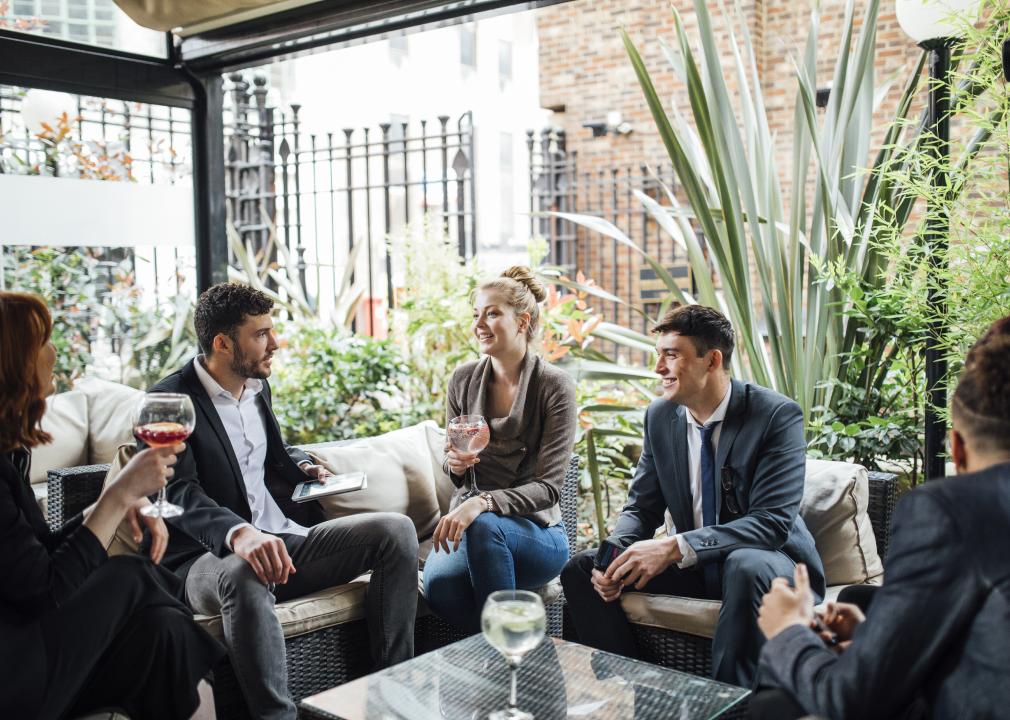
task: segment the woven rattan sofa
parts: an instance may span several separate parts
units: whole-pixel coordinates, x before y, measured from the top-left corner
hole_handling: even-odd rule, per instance
[[[364,576],[346,584],[331,588],[291,601],[277,604],[276,608],[286,639],[289,691],[296,701],[365,674],[371,670],[364,610],[364,597],[369,577]],[[52,470],[48,472],[47,518],[51,526],[57,528],[97,498],[109,468],[108,463]],[[215,697],[219,719],[248,718],[248,712],[229,662],[225,660],[215,671]],[[458,631],[428,611],[422,600],[415,629],[415,646],[418,654],[441,647],[463,637]],[[578,481],[578,457],[573,455],[561,497],[561,506],[571,553],[575,551],[576,508]],[[548,633],[560,638],[562,630],[562,600],[560,583],[556,580],[540,590],[548,609]],[[198,620],[209,632],[221,638],[220,617],[198,616]],[[340,444],[306,446],[310,450]]]

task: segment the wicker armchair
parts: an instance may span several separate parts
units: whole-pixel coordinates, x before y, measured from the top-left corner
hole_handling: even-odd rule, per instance
[[[295,701],[341,684],[368,673],[371,668],[366,622],[363,618],[286,637],[289,692]],[[51,527],[57,528],[97,499],[110,465],[89,465],[48,471],[47,519]],[[227,720],[247,718],[249,714],[229,660],[225,659],[215,670],[215,697],[218,719]],[[415,632],[415,646],[418,654],[446,645],[463,637],[458,631],[424,608],[419,612]],[[560,501],[571,553],[575,548],[579,457],[573,454]],[[550,635],[561,637],[563,597],[559,595],[547,608],[547,630]]]
[[[711,639],[677,631],[642,625],[632,625],[642,658],[663,666],[707,677],[711,677]],[[891,519],[898,495],[897,475],[888,473],[868,472],[869,492],[868,513],[880,556],[885,557],[889,542]]]

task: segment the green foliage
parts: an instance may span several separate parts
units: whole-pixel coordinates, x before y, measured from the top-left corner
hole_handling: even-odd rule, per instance
[[[319,323],[286,323],[280,328],[285,346],[279,354],[273,381],[274,408],[287,442],[294,444],[346,439],[375,435],[423,420],[411,405],[405,402],[403,391],[410,374],[410,368],[397,348],[390,341],[344,335],[339,329]]]
[[[1010,231],[1006,181],[1008,99],[1000,77],[1000,51],[1010,13],[1006,0],[989,1],[979,26],[965,28],[964,41],[954,50],[951,92],[954,134],[950,159],[940,160],[924,117],[909,119],[909,109],[923,94],[923,60],[913,70],[868,169],[873,112],[890,87],[873,79],[878,1],[867,2],[861,23],[855,18],[855,2],[847,3],[828,107],[817,112],[814,89],[826,83],[816,77],[819,17],[813,13],[805,53],[795,61],[796,104],[791,164],[783,168],[769,125],[745,22],[735,14],[743,42],[736,42],[733,18],[723,11],[723,25],[716,31],[706,3],[696,0],[697,52],[675,10],[676,43],[663,49],[675,74],[688,89],[691,122],[675,107],[666,109],[637,50],[626,33],[621,35],[661,138],[674,166],[688,204],[667,189],[660,200],[637,192],[643,207],[688,256],[698,293],[686,293],[619,228],[602,218],[559,214],[635,251],[666,283],[670,301],[701,302],[721,309],[735,324],[741,352],[735,357],[734,372],[796,398],[807,413],[812,452],[855,458],[873,468],[881,458],[906,462],[914,480],[920,461],[919,423],[923,410],[923,349],[930,324],[942,327],[953,375],[965,350],[990,321],[1010,311]],[[592,376],[642,384],[641,369],[591,360],[581,364]],[[647,338],[628,329],[602,323],[591,333],[637,350]],[[950,222],[950,252],[930,253],[937,222]],[[925,301],[930,290],[947,293],[947,307],[931,308]],[[695,228],[704,231],[707,254],[695,239]],[[791,195],[785,196],[779,180],[789,175]],[[730,64],[723,66],[724,48],[734,48]]]
[[[863,330],[845,310],[845,298],[836,285],[822,281],[820,270],[837,263],[876,288],[885,283],[874,246],[876,206],[892,202],[894,188],[862,170],[869,152],[873,109],[885,89],[875,86],[874,62],[878,0],[868,1],[861,24],[856,21],[853,2],[847,3],[830,100],[823,113],[815,112],[815,88],[825,83],[816,78],[819,19],[813,12],[805,54],[796,64],[796,105],[791,158],[777,150],[745,21],[724,11],[722,27],[716,30],[706,2],[694,0],[698,48],[694,48],[675,9],[676,44],[663,47],[675,76],[687,87],[693,124],[674,106],[667,112],[639,53],[625,31],[621,35],[661,138],[671,159],[688,204],[666,189],[662,202],[641,192],[635,193],[644,208],[688,256],[698,293],[684,292],[664,268],[612,223],[596,217],[563,215],[639,253],[665,283],[672,299],[682,303],[698,302],[721,309],[733,322],[741,352],[734,355],[734,374],[775,389],[797,400],[805,412],[829,401],[827,381],[837,377],[841,360]],[[897,133],[889,133],[874,165],[888,164],[897,150]],[[907,85],[896,118],[904,118],[918,80],[918,67]],[[781,176],[791,177],[791,197],[782,190]],[[696,227],[704,232],[707,253],[696,238]],[[727,66],[723,61],[726,47],[735,48]]]
[[[409,389],[418,413],[443,425],[445,421],[445,393],[453,369],[460,364],[478,357],[477,345],[470,330],[472,311],[471,295],[481,280],[481,274],[474,260],[463,261],[449,238],[442,235],[440,223],[426,221],[417,236],[410,227],[405,228],[402,235],[392,241],[397,256],[403,259],[404,274],[403,287],[398,297],[398,307],[393,314],[393,337],[412,368]]]
[[[152,305],[149,297],[145,300],[143,291],[135,282],[135,277],[122,269],[117,272],[115,281],[103,298],[100,313],[100,326],[116,338],[112,348],[118,357],[120,370],[118,381],[136,388],[145,389],[179,368],[199,351],[193,320],[194,301],[184,285],[173,298],[160,298]]]
[[[98,287],[94,279],[98,260],[85,249],[6,247],[3,252],[4,285],[8,290],[35,293],[44,298],[53,317],[52,341],[56,349],[56,364],[54,371],[58,391],[67,391],[92,360],[91,343],[95,322],[94,308],[98,305]]]

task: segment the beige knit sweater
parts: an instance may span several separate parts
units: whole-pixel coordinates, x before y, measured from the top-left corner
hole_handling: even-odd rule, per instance
[[[565,372],[549,364],[530,350],[523,359],[519,388],[508,417],[492,418],[485,411],[485,401],[494,375],[490,358],[485,356],[454,369],[447,392],[447,420],[462,414],[480,414],[486,418],[490,427],[490,441],[475,467],[478,492],[489,492],[502,515],[524,515],[544,528],[561,523],[559,500],[574,443],[577,413],[574,382]],[[457,487],[450,506],[455,507],[472,492],[466,476],[449,475]]]

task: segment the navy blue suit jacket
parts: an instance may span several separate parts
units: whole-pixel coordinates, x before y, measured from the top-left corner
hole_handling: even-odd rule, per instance
[[[624,544],[651,538],[664,520],[664,510],[669,510],[677,530],[696,552],[698,567],[725,560],[732,551],[744,548],[780,550],[796,562],[807,563],[813,589],[822,597],[825,589],[823,567],[811,536],[798,512],[804,489],[806,445],[802,410],[794,401],[761,386],[733,380],[731,394],[715,457],[718,524],[702,528],[695,527],[688,463],[686,407],[661,398],[653,401],[646,412],[643,450],[626,504],[619,518],[613,536]],[[733,478],[733,492],[741,512],[736,515],[729,513],[723,501],[722,476],[724,472]]]
[[[806,711],[829,718],[890,718],[911,703],[918,691],[925,697],[932,718],[984,720],[1010,716],[1010,668],[1007,648],[1010,632],[1010,466],[1009,461],[962,477],[931,482],[910,492],[901,500],[894,516],[891,541],[885,562],[884,585],[875,593],[866,621],[857,628],[851,646],[840,656],[825,647],[813,632],[797,625],[782,632],[765,645],[760,658],[763,673],[796,698]]]

